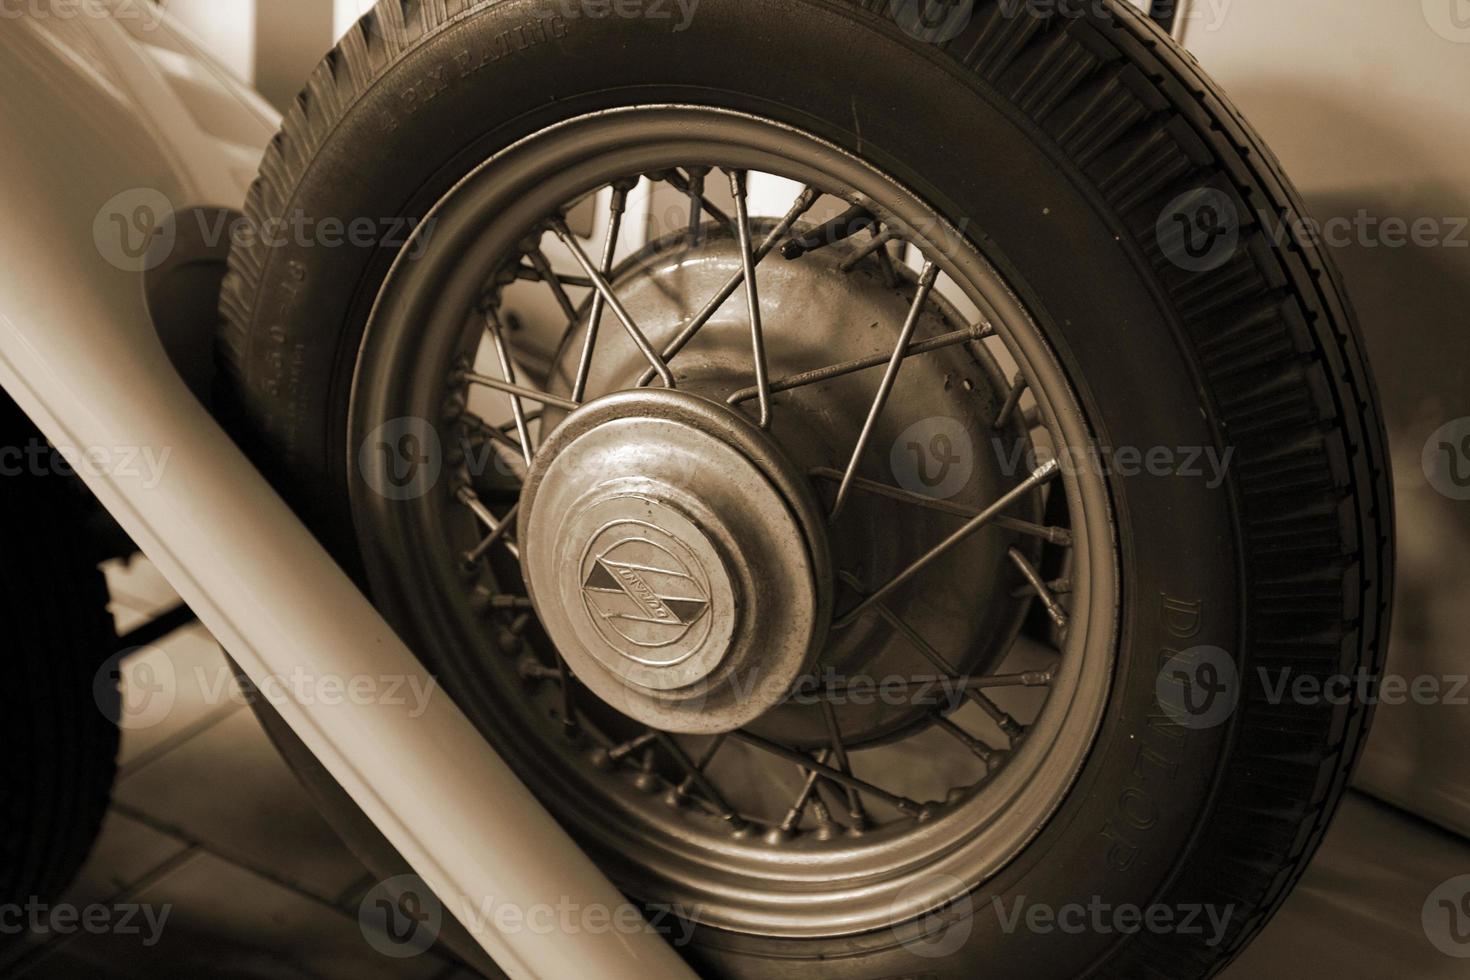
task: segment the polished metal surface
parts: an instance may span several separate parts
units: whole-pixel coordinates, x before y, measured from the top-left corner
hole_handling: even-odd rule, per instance
[[[544,626],[582,683],[623,713],[664,730],[707,734],[733,730],[757,718],[781,702],[821,648],[832,585],[825,535],[816,532],[816,504],[805,482],[793,476],[780,451],[743,417],[691,394],[647,389],[607,396],[573,413],[540,448],[522,493],[520,511],[526,580]]]

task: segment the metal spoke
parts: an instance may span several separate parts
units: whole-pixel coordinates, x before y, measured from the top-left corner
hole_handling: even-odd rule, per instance
[[[497,519],[483,503],[473,489],[469,487],[461,487],[457,493],[457,497],[461,503],[465,504],[486,528],[490,531],[492,535],[503,532],[510,522]],[[505,544],[506,550],[519,561],[520,556],[519,549],[514,543],[507,540]]]
[[[717,789],[700,768],[694,765],[672,736],[660,730],[657,734],[657,740],[684,771],[719,816],[723,819],[734,829],[742,828],[744,823],[739,816],[724,799]]]
[[[498,427],[491,425],[474,413],[467,410],[461,413],[461,417],[475,432],[484,436],[489,442],[514,454],[514,460],[506,460],[508,467],[524,469],[523,451],[521,446]],[[514,474],[519,480],[524,478],[523,471]]]
[[[796,763],[804,768],[815,771],[836,783],[846,786],[851,786],[884,801],[913,819],[924,819],[929,815],[928,808],[914,800],[887,791],[871,783],[809,758],[799,751],[745,731],[741,730],[732,733],[732,737],[768,752]]]
[[[853,489],[969,520],[979,513],[973,508],[858,477],[853,480]],[[1073,544],[1073,536],[1067,528],[1042,526],[1031,522],[1009,517],[997,516],[990,522],[996,526],[1041,538],[1054,545],[1069,547]],[[808,471],[812,477],[839,482],[843,476],[842,472],[832,468],[818,467]]]
[[[571,397],[576,402],[583,401],[606,299],[588,279],[588,287],[595,290],[586,334]],[[604,278],[611,275],[623,217],[626,210],[629,186],[625,184],[617,184],[612,189],[608,230],[603,252],[601,269]]]
[[[915,297],[884,375],[838,490],[830,517],[834,521],[840,514],[846,502],[862,456],[876,428],[876,423],[888,400],[927,299],[937,280],[938,268],[930,261],[923,267]]]
[[[821,706],[831,742],[832,754],[840,770],[851,775],[852,770],[846,748],[843,742],[839,723],[834,706],[830,700],[824,700]],[[844,787],[848,803],[849,815],[853,828],[860,830],[867,826],[868,818],[862,803],[860,794],[856,787],[850,785]]]
[[[1000,411],[993,424],[993,429],[1000,430],[1006,426],[1019,405],[1021,399],[1029,384],[1022,373],[1017,373]]]
[[[817,794],[817,785],[820,775],[817,770],[800,764],[799,769],[805,776],[803,785],[797,797],[779,824],[779,831],[784,834],[790,834],[798,828],[805,810],[810,803],[823,830],[830,829],[831,817],[823,802]],[[818,762],[825,764],[830,757],[830,750],[822,750],[816,757]]]
[[[1054,669],[1043,671],[1032,671],[976,676],[972,675],[915,677],[906,680],[894,679],[885,679],[883,685],[887,691],[903,694],[915,691],[931,690],[936,686],[964,692],[997,688],[1020,687],[1048,687],[1054,681]],[[851,694],[864,692],[871,689],[857,684],[826,688],[811,694],[824,700],[834,700],[850,698]]]
[[[475,548],[465,554],[466,562],[473,564],[479,561],[505,534],[507,530],[513,526],[520,506],[518,501],[500,520],[499,526],[491,530],[487,537],[480,542]]]
[[[699,773],[704,774],[716,755],[725,743],[727,735],[722,733],[714,737],[701,756],[695,764],[695,768]],[[691,790],[695,785],[695,776],[691,773],[684,778],[675,788],[673,792],[673,798],[675,802],[681,802],[689,796]]]
[[[533,266],[518,265],[514,271],[517,279],[525,281],[543,282],[547,280],[542,272]],[[554,277],[564,286],[588,289],[592,288],[592,282],[584,277],[573,276],[559,273],[553,273]]]
[[[648,175],[654,179],[666,182],[676,190],[691,198],[692,203],[695,199],[694,190],[690,182],[675,169]],[[701,194],[698,198],[699,209],[726,228],[734,235],[734,221],[721,209]],[[709,168],[705,168],[706,174]]]
[[[1060,630],[1065,630],[1067,626],[1067,615],[1038,573],[1025,556],[1015,548],[1010,548],[1008,552],[1009,557],[1036,592],[1048,615]]]
[[[663,356],[666,361],[677,355],[708,322],[745,280],[745,274],[743,270],[734,274],[719,291],[664,348]],[[757,266],[790,231],[797,220],[814,206],[822,194],[814,188],[806,186],[786,214],[755,251],[754,261]],[[655,372],[649,368],[641,375],[636,383],[637,388],[645,386],[653,379]]]
[[[563,218],[558,217],[552,220],[551,228],[560,241],[567,247],[621,323],[635,344],[648,360],[667,388],[675,388],[674,379],[667,366],[654,349],[621,302],[613,292],[605,277],[595,268],[580,243],[567,227]]]
[[[893,355],[884,353],[840,363],[784,377],[770,383],[769,390],[773,394],[808,385],[815,384],[889,363]],[[934,351],[985,338],[990,335],[990,328],[979,325],[911,344],[902,356],[904,360]],[[760,394],[757,386],[738,390],[727,399],[727,404],[736,405]]]
[[[518,403],[520,399],[527,399],[571,411],[580,407],[579,401],[556,396],[540,390],[512,383],[473,372],[465,372],[462,376],[465,381],[509,394]],[[522,425],[533,420],[522,412],[515,422],[519,434]],[[523,447],[516,445],[517,451],[524,451]],[[501,366],[505,367],[506,361]]]
[[[575,322],[577,315],[576,307],[566,292],[561,279],[553,270],[550,261],[539,247],[530,251],[527,257],[536,272],[552,291],[558,304],[561,308],[569,323]]]
[[[840,271],[847,273],[852,271],[864,260],[881,249],[885,249],[889,243],[900,238],[899,234],[890,228],[877,231],[875,226],[875,233],[869,242],[864,245],[851,257],[843,261],[839,267]]]
[[[696,245],[701,241],[702,214],[705,197],[704,195],[706,178],[712,168],[705,166],[692,166],[686,168],[688,176],[688,194],[690,201],[688,236],[690,245]]]
[[[1052,459],[1044,463],[1024,481],[978,514],[943,542],[937,545],[860,602],[856,607],[834,622],[833,629],[840,629],[850,625],[871,608],[946,553],[990,522],[1002,511],[1027,494],[1054,478],[1060,471],[1058,460]]]
[[[573,676],[569,666],[559,650],[555,654],[557,666],[557,679],[559,683],[562,703],[562,720],[564,734],[569,738],[575,738],[580,731],[580,727],[573,686]]]
[[[493,343],[505,383],[511,386],[516,386],[516,377],[513,363],[503,336],[496,310],[492,308],[485,312],[485,324]],[[531,442],[520,392],[512,391],[510,395],[511,405],[520,444],[525,461],[528,466],[533,462],[534,448]],[[467,378],[475,383],[484,384],[492,379],[470,373]]]
[[[906,639],[922,656],[943,673],[945,683],[952,684],[960,680],[953,666],[917,630],[885,604],[880,602],[873,606],[879,615]],[[1013,740],[1025,735],[1025,728],[978,689],[961,687],[964,696],[986,713],[1007,736]],[[854,587],[858,584],[853,576],[843,572],[841,578]]]
[[[649,729],[641,734],[629,740],[614,746],[606,750],[607,759],[614,762],[619,761],[636,752],[650,745],[659,738],[660,733],[654,729]]]
[[[768,371],[750,227],[747,194],[747,173],[743,171],[730,171],[729,179],[736,206],[738,234],[742,258],[742,265],[749,315],[756,387],[759,401],[759,427],[769,429],[771,412]]]
[[[1004,755],[963,729],[941,712],[934,716],[936,725],[960,741],[987,766],[987,772],[992,771],[999,766]]]

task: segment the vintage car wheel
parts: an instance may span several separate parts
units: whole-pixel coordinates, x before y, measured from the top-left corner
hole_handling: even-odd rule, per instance
[[[1324,255],[1288,236],[1297,201],[1264,148],[1188,58],[1124,4],[952,4],[949,20],[915,17],[916,3],[706,0],[688,22],[607,16],[558,2],[414,3],[385,0],[325,59],[267,155],[246,214],[259,233],[235,248],[222,304],[226,410],[243,441],[501,753],[630,896],[694,920],[685,953],[706,973],[734,976],[1209,974],[1241,948],[1277,907],[1320,840],[1368,728],[1366,705],[1284,703],[1267,697],[1258,671],[1283,666],[1316,675],[1380,669],[1391,580],[1391,505],[1381,425],[1350,310]],[[675,194],[682,209],[620,252],[617,224],[639,196]],[[555,302],[556,340],[533,358],[515,298],[529,286]],[[373,240],[302,234],[327,220],[377,227]],[[1082,929],[1041,927],[1076,908],[1111,910]],[[1160,911],[1130,930],[1114,911]],[[784,204],[750,217],[755,192]]]

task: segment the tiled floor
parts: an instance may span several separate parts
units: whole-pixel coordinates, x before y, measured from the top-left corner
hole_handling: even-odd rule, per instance
[[[124,665],[124,677],[142,687],[161,670],[173,671],[172,700],[167,706],[131,700],[113,805],[94,852],[66,900],[75,905],[133,903],[170,911],[155,943],[144,924],[136,934],[77,932],[0,957],[0,974],[34,978],[117,977],[305,978],[467,980],[472,974],[435,949],[411,958],[390,959],[372,949],[358,923],[358,907],[374,880],[336,838],[236,693],[227,664],[208,634],[197,625],[180,631]],[[1226,974],[1228,980],[1289,978],[1318,973],[1345,980],[1400,976],[1437,980],[1470,977],[1470,960],[1447,957],[1426,940],[1420,913],[1432,888],[1452,876],[1470,873],[1470,844],[1363,796],[1350,796],[1309,873],[1264,934]],[[109,571],[120,632],[174,603],[173,594],[146,562]]]

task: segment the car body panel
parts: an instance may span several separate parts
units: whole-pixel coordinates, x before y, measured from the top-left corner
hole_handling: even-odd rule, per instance
[[[70,451],[86,484],[257,685],[301,669],[318,678],[394,677],[429,686],[424,668],[222,430],[174,369],[154,329],[144,297],[145,270],[168,246],[158,231],[172,210],[185,218],[240,207],[257,159],[276,127],[272,113],[162,20],[150,26],[105,16],[96,4],[35,3],[26,16],[0,24],[0,212],[7,216],[0,249],[0,382],[55,446]],[[414,701],[291,698],[276,705],[284,720],[460,920],[489,901],[527,908],[560,903],[616,910],[627,902],[549,816],[442,691],[417,710]],[[514,976],[558,976],[595,966],[600,977],[689,976],[674,952],[652,931],[498,932],[465,923],[502,968]]]

